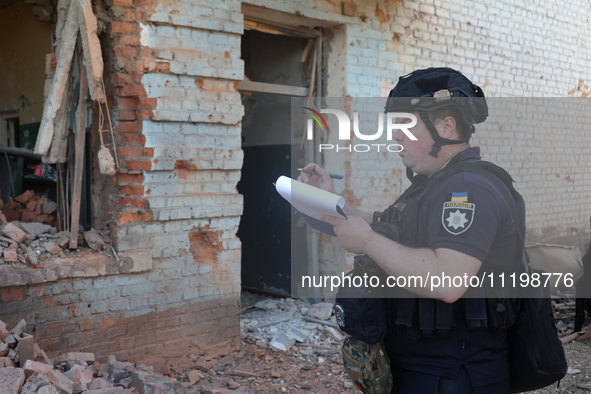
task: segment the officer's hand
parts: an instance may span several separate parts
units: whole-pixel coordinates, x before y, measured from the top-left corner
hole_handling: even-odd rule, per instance
[[[316,164],[314,163],[309,163],[302,169],[307,170],[312,170],[316,171],[319,175],[301,172],[297,180],[309,185],[313,186],[326,191],[333,193],[335,193],[334,183],[328,172]]]
[[[333,225],[335,233],[339,242],[344,249],[352,253],[359,254],[367,253],[365,250],[366,242],[371,235],[375,234],[367,222],[358,216],[349,215],[349,219],[340,218],[326,215],[322,215],[319,219]]]

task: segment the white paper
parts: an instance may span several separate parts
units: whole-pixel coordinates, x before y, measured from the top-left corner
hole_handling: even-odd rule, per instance
[[[300,212],[319,220],[321,215],[329,215],[339,217],[343,217],[337,210],[337,206],[342,209],[345,207],[345,198],[343,197],[303,183],[281,175],[277,180],[276,185],[277,191]]]
[[[278,179],[275,185],[278,193],[295,207],[302,215],[306,220],[310,226],[317,230],[324,232],[332,236],[335,236],[332,225],[319,220],[321,215],[328,215],[342,218],[346,216],[343,211],[345,204],[345,198],[287,177],[281,175]]]

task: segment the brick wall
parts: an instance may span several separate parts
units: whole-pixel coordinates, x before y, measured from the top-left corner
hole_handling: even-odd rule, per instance
[[[114,179],[95,174],[95,221],[111,224],[115,247],[120,252],[149,249],[153,257],[152,269],[145,273],[59,280],[54,283],[0,289],[0,318],[10,325],[25,317],[39,344],[52,356],[65,350],[94,352],[100,360],[113,353],[120,359],[147,360],[184,356],[192,353],[209,357],[227,353],[239,345],[240,243],[235,235],[242,211],[242,198],[236,190],[242,164],[240,135],[243,110],[235,83],[243,78],[243,62],[240,58],[240,37],[242,33],[242,17],[238,1],[163,2],[151,0],[115,0],[103,9],[98,7],[99,19],[106,26],[100,38],[105,53],[106,81],[116,132],[121,169]]]

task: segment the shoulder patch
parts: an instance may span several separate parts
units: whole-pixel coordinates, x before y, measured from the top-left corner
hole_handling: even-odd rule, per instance
[[[459,192],[448,195],[444,203],[442,213],[442,224],[444,229],[449,233],[453,235],[458,235],[467,231],[473,222],[474,215],[476,204],[471,201],[473,201],[472,197],[466,192]]]

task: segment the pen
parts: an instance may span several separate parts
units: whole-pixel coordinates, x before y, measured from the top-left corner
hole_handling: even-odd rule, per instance
[[[329,176],[334,179],[343,179],[344,176],[342,175],[335,174],[329,173]],[[299,171],[305,172],[307,173],[319,175],[316,171],[312,170],[303,170],[303,168],[298,168]]]

